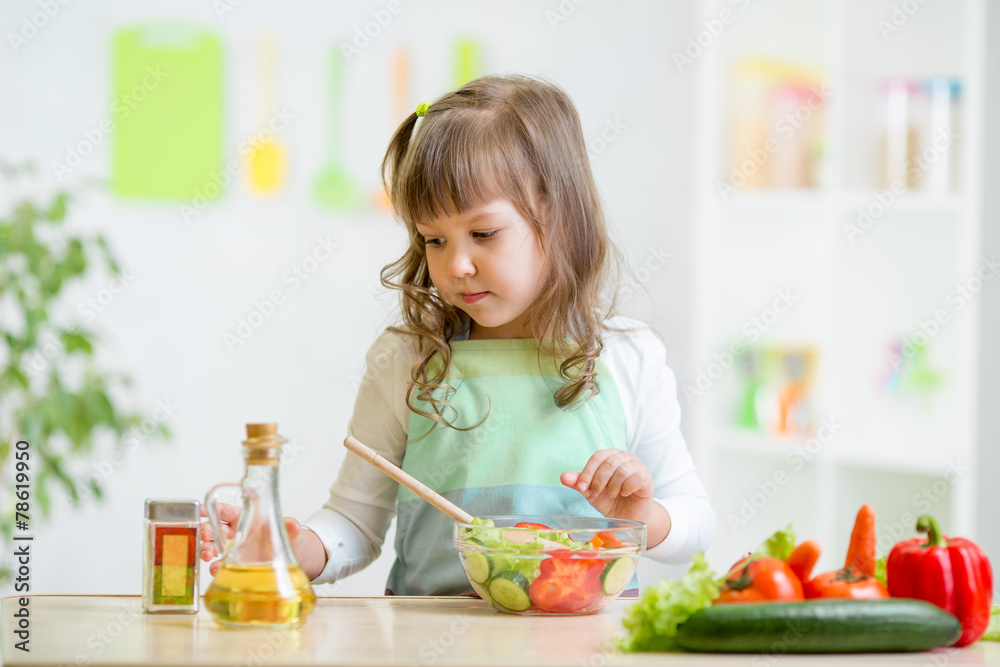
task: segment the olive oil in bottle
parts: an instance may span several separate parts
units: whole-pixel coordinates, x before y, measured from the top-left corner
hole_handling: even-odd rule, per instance
[[[299,565],[291,548],[281,515],[278,497],[278,472],[281,444],[286,440],[277,434],[277,424],[248,424],[243,452],[246,463],[246,472],[240,484],[221,484],[208,491],[205,505],[217,545],[225,547],[218,572],[205,595],[205,605],[220,626],[233,628],[250,627],[298,628],[315,607],[315,597],[306,574]],[[216,506],[219,491],[226,489],[239,491],[243,503],[235,534],[228,542]]]
[[[269,564],[264,565],[222,566],[217,573],[212,586],[207,592],[205,598],[206,607],[220,624],[228,626],[278,626],[297,627],[302,623],[315,606],[315,597],[305,574],[299,566],[295,565],[283,571],[276,570]]]

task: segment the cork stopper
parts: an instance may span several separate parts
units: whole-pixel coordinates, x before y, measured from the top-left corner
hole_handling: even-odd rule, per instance
[[[277,465],[280,453],[280,447],[287,440],[277,434],[277,423],[247,423],[246,428],[248,438],[243,442],[247,463],[254,465]]]
[[[277,423],[253,423],[246,425],[247,437],[251,439],[256,438],[260,438],[277,435]]]

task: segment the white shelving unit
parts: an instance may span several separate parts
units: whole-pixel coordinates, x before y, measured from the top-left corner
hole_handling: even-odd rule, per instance
[[[819,539],[825,551],[818,568],[840,567],[857,510],[865,502],[876,506],[881,553],[898,540],[913,535],[916,516],[935,514],[948,534],[973,536],[978,308],[975,297],[958,304],[955,285],[974,278],[980,265],[981,177],[985,35],[985,2],[976,0],[921,4],[898,25],[892,21],[895,3],[882,0],[759,0],[751,3],[711,0],[702,2],[703,19],[731,18],[691,68],[698,81],[701,126],[698,138],[696,230],[696,364],[710,379],[710,386],[681,404],[691,416],[695,450],[719,518],[719,529],[708,559],[721,570],[776,529],[792,523],[799,537]],[[821,76],[828,92],[823,109],[822,154],[814,187],[743,187],[720,194],[719,183],[728,183],[733,165],[732,142],[738,95],[731,73],[749,59],[777,60],[799,71]],[[847,229],[888,187],[878,180],[885,102],[878,84],[889,77],[923,78],[946,75],[961,80],[957,187],[944,193],[913,189],[895,196],[866,228]],[[740,391],[737,367],[712,368],[735,342],[750,347],[809,347],[817,350],[811,404],[814,427],[827,419],[827,430],[787,435],[735,426],[735,398]],[[923,393],[889,392],[879,379],[889,368],[889,344],[902,337],[910,339],[942,311],[947,317],[928,338],[926,359],[943,383]],[[764,328],[752,325],[782,293],[793,298]]]

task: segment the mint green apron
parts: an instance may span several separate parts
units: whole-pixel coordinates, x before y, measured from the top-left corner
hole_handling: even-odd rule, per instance
[[[454,406],[443,414],[455,426],[468,427],[487,419],[470,431],[458,431],[411,412],[407,446],[401,468],[473,515],[552,515],[601,516],[580,493],[560,483],[561,472],[582,469],[593,454],[603,448],[625,448],[626,434],[624,414],[617,386],[601,359],[596,364],[600,393],[581,407],[568,412],[555,405],[554,393],[563,385],[551,357],[540,357],[535,339],[452,341],[453,358],[447,382],[454,390],[437,394]],[[451,595],[473,593],[452,543],[453,520],[404,487],[399,487],[395,546],[396,558],[387,582],[387,595]],[[429,363],[428,376],[433,376],[441,366],[437,355]],[[417,402],[418,406],[431,412],[429,403]],[[627,594],[638,587],[634,578]]]

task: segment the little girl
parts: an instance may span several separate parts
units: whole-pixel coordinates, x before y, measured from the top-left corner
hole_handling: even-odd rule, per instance
[[[520,76],[488,76],[473,81],[412,113],[394,133],[381,169],[394,209],[405,225],[411,243],[402,257],[382,270],[382,283],[401,292],[402,324],[385,330],[371,347],[348,432],[474,516],[548,514],[618,517],[647,523],[648,557],[666,563],[683,563],[712,543],[716,520],[681,434],[675,378],[665,363],[665,348],[647,326],[610,314],[602,299],[613,251],[590,168],[578,115],[568,95],[551,84]],[[313,583],[329,583],[363,569],[379,555],[389,523],[397,516],[395,559],[385,593],[400,595],[452,595],[472,592],[451,541],[452,520],[360,458],[348,453],[325,505],[303,524],[286,517],[285,522],[297,558]],[[217,551],[206,528],[203,560],[214,558]],[[234,527],[239,510],[224,506],[221,518]]]

